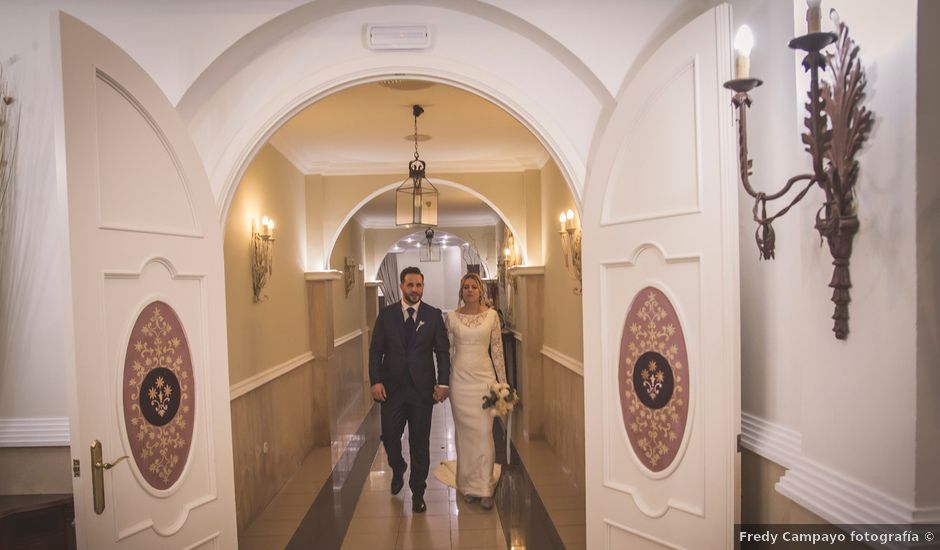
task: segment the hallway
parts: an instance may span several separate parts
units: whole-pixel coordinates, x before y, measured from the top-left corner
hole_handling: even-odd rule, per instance
[[[391,473],[378,437],[379,408],[372,407],[365,411],[361,426],[344,436],[345,446],[333,452],[327,447],[317,448],[306,457],[302,466],[261,514],[239,538],[240,550],[315,549],[375,550],[477,548],[485,549],[530,548],[584,549],[584,497],[561,468],[560,464],[545,443],[525,444],[522,451],[528,462],[524,462],[514,448],[511,466],[505,467],[505,446],[501,431],[497,429],[497,459],[504,467],[494,509],[486,512],[477,504],[467,504],[454,490],[434,478],[433,467],[441,461],[455,458],[454,427],[450,406],[435,407],[431,436],[431,472],[426,493],[427,513],[414,515],[410,506],[411,493],[407,486],[396,496],[389,495]],[[543,497],[535,490],[530,474],[538,479]]]

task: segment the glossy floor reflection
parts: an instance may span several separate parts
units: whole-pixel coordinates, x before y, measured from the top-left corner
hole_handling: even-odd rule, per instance
[[[350,550],[483,548],[541,549],[584,549],[584,495],[569,479],[549,447],[542,442],[523,442],[513,453],[512,464],[504,467],[494,510],[484,511],[478,503],[467,504],[458,493],[435,478],[432,471],[441,461],[455,458],[454,431],[450,406],[435,406],[431,434],[431,471],[425,496],[428,512],[414,515],[411,510],[411,492],[407,485],[396,497],[389,494],[391,472],[379,440],[379,406],[371,408],[356,432],[344,435],[344,451],[337,458],[336,449],[322,448],[312,452],[298,472],[259,517],[240,538],[240,550],[346,549]],[[497,461],[505,464],[505,450],[501,430],[497,428]],[[409,463],[406,440],[403,446]]]

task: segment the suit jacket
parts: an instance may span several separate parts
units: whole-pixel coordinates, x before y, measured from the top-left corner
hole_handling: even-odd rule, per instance
[[[406,381],[406,373],[409,373],[420,394],[427,396],[427,400],[433,403],[434,384],[449,385],[450,362],[448,337],[441,310],[422,302],[416,314],[415,333],[409,348],[405,350],[405,322],[400,301],[381,309],[376,321],[370,343],[369,370],[371,384],[383,383],[389,396]],[[435,354],[437,358],[437,375],[435,376],[434,358]]]

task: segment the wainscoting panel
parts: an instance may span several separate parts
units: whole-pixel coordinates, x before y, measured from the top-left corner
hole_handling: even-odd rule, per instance
[[[585,487],[584,408],[584,379],[569,368],[543,353],[542,362],[544,400],[544,419],[542,424],[546,441],[552,448],[574,483],[583,491]]]
[[[325,387],[316,385],[317,375],[314,362],[310,361],[231,401],[237,523],[240,534],[264,509],[288,479],[292,476],[318,439],[323,440],[327,434],[317,434],[316,419],[326,412],[317,397],[325,398]]]
[[[355,434],[363,418],[365,407],[371,403],[371,399],[367,400],[367,389],[362,379],[364,358],[362,344],[363,334],[360,329],[355,332],[337,339],[338,346],[334,348],[329,360],[329,374],[330,430],[334,461],[341,456],[349,442],[344,434]]]

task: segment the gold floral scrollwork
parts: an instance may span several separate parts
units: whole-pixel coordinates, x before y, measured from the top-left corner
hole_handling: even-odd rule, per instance
[[[137,464],[147,481],[157,489],[168,489],[179,477],[191,444],[193,399],[189,350],[174,314],[171,309],[172,322],[168,320],[163,307],[170,308],[161,302],[148,306],[149,316],[138,321],[131,339],[133,357],[129,359],[131,369],[125,371],[127,390],[125,410],[129,417],[128,434]]]
[[[688,387],[685,349],[678,321],[667,298],[660,291],[647,287],[636,297],[643,302],[634,304],[627,318],[621,350],[620,380],[621,402],[624,408],[624,419],[630,441],[642,462],[653,471],[661,471],[669,465],[677,454],[684,430],[688,407]]]

